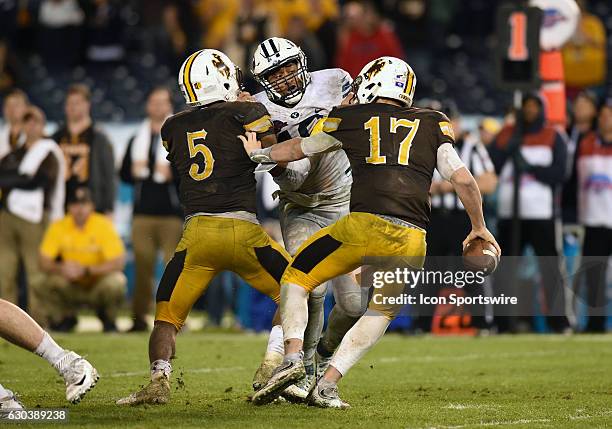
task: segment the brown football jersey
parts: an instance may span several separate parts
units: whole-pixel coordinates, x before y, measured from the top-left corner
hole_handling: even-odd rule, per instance
[[[237,136],[253,130],[261,138],[274,132],[272,123],[265,107],[261,103],[247,102],[221,102],[215,104],[178,113],[167,119],[162,128],[161,135],[165,146],[169,153],[167,158],[178,171],[180,200],[186,217],[197,212],[218,213],[240,211],[256,212],[256,182],[254,176],[255,163],[250,160]]]
[[[351,211],[381,214],[400,218],[426,229],[429,222],[430,208],[429,191],[433,173],[437,163],[437,149],[444,143],[454,143],[453,130],[449,120],[443,113],[429,109],[409,108],[379,103],[370,103],[337,107],[332,110],[325,122],[323,130],[342,142],[342,147],[349,159],[352,168],[353,182],[351,193]]]

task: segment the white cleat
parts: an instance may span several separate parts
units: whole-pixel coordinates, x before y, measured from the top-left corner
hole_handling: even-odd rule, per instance
[[[73,404],[79,403],[89,390],[95,386],[99,378],[97,371],[89,362],[74,352],[70,351],[65,354],[55,366],[64,379],[66,387],[66,399]]]
[[[283,391],[282,396],[288,401],[297,403],[304,402],[314,387],[316,383],[316,376],[313,374],[309,374],[307,373],[304,377],[288,387]]]
[[[336,385],[324,387],[319,384],[317,384],[311,393],[308,399],[309,404],[323,408],[347,409],[351,407],[349,404],[341,400],[338,393],[338,389]]]
[[[0,419],[7,418],[6,411],[15,410],[23,410],[24,408],[17,398],[15,394],[9,390],[5,390],[8,394],[7,396],[0,398]]]
[[[252,384],[254,391],[260,390],[270,379],[275,368],[281,364],[283,360],[283,355],[279,353],[273,352],[266,352],[264,359],[254,375]]]
[[[273,401],[290,385],[303,378],[306,374],[303,362],[300,358],[299,360],[293,360],[285,361],[275,369],[269,381],[259,390],[253,395],[252,402],[256,405],[263,405]]]

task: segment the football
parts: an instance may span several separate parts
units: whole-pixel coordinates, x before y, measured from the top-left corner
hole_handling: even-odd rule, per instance
[[[497,267],[499,260],[499,256],[495,247],[490,243],[481,238],[476,238],[468,243],[463,250],[463,263],[465,268],[470,271],[483,271],[486,277],[487,276],[494,272]]]

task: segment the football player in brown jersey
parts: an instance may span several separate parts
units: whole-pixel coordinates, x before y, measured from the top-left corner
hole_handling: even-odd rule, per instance
[[[244,151],[243,146],[236,136],[248,130],[269,143],[276,143],[272,122],[265,107],[260,103],[236,101],[240,89],[239,70],[226,55],[216,50],[204,49],[189,56],[180,69],[178,82],[187,103],[192,108],[170,117],[161,128],[161,136],[168,153],[167,158],[178,173],[180,198],[185,214],[185,227],[174,256],[166,266],[157,291],[155,323],[149,342],[149,356],[151,364],[151,382],[141,390],[116,402],[121,405],[154,404],[166,403],[169,399],[171,366],[170,361],[175,351],[176,335],[183,325],[193,305],[216,274],[224,270],[236,272],[250,285],[278,302],[280,297],[279,281],[290,259],[288,253],[265,233],[256,218],[256,184],[254,172],[256,166]]]
[[[480,237],[499,247],[491,233],[487,230],[483,216],[481,196],[477,184],[453,148],[454,137],[451,123],[444,114],[436,111],[411,107],[416,84],[416,76],[408,64],[398,58],[382,57],[367,64],[355,80],[354,92],[359,104],[337,107],[315,127],[321,131],[306,138],[297,138],[263,149],[252,132],[240,137],[254,162],[287,162],[318,153],[342,149],[348,156],[353,172],[350,213],[334,224],[317,232],[300,247],[281,279],[281,316],[285,342],[285,358],[268,383],[254,395],[253,402],[258,405],[270,402],[289,384],[304,374],[302,355],[303,334],[308,315],[306,301],[309,292],[323,282],[361,266],[363,257],[399,257],[414,269],[422,269],[426,250],[425,237],[430,213],[429,192],[434,168],[452,183],[471,220],[472,230],[464,242]],[[348,408],[348,404],[340,399],[336,383],[382,336],[402,305],[384,299],[370,302],[366,314],[348,331],[325,372],[310,395],[310,402],[321,407]],[[383,289],[383,294],[398,298],[405,285],[397,283]]]

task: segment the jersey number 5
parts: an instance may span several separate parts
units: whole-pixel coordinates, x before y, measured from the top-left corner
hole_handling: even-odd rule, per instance
[[[398,160],[398,164],[408,166],[411,146],[418,130],[420,119],[411,120],[405,119],[399,119],[392,117],[390,119],[390,133],[396,133],[398,128],[403,127],[409,128],[408,134],[401,142],[399,146]],[[364,123],[364,129],[369,130],[370,134],[370,156],[366,158],[366,163],[373,164],[386,164],[386,156],[381,156],[380,139],[380,116],[374,116]]]
[[[191,132],[187,132],[187,140],[190,159],[195,158],[199,153],[204,157],[204,170],[200,172],[200,166],[196,163],[192,163],[189,170],[190,177],[197,181],[201,181],[206,179],[213,173],[214,158],[210,149],[205,144],[201,143],[196,144],[195,140],[205,140],[207,133],[204,129],[199,131]]]

